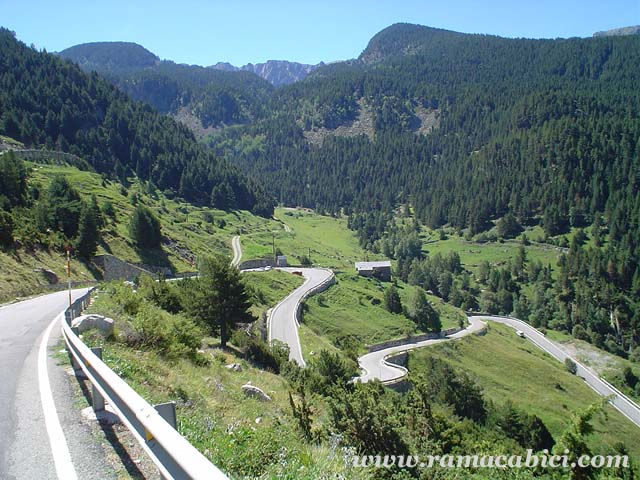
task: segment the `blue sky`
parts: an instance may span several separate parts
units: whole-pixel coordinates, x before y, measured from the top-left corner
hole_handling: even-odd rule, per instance
[[[0,25],[15,31],[22,41],[50,51],[58,51],[75,44],[96,41],[131,41],[141,44],[162,58],[182,63],[209,65],[223,60],[237,65],[260,62],[270,59],[283,59],[308,63],[338,60],[357,57],[375,33],[396,22],[407,22],[470,33],[484,33],[512,37],[547,38],[589,36],[595,31],[640,24],[640,0],[385,0],[325,1],[243,0],[211,1],[183,0],[176,2],[161,0],[153,2],[112,0],[108,2],[96,2],[89,0],[29,0],[0,0]]]

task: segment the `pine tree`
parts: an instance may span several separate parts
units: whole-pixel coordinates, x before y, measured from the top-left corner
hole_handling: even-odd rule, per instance
[[[429,301],[424,290],[420,288],[417,288],[412,301],[412,306],[411,317],[418,327],[425,331],[432,332],[441,332],[441,322],[438,314]]]
[[[134,211],[129,226],[129,232],[131,240],[140,248],[156,248],[160,247],[161,241],[161,225],[159,220],[150,209],[142,205],[138,205]]]
[[[394,284],[386,289],[384,293],[384,301],[385,307],[389,312],[394,313],[402,313],[402,306],[401,299],[399,295],[398,291]]]
[[[213,334],[220,334],[221,346],[225,349],[232,328],[239,322],[249,321],[253,319],[248,310],[251,305],[247,291],[238,270],[230,266],[227,258],[221,257],[211,257],[202,260],[199,267],[200,275],[191,298],[187,299],[187,310],[196,316],[209,330]]]
[[[90,204],[83,204],[80,216],[78,228],[78,235],[76,241],[76,248],[79,255],[83,259],[88,260],[94,255],[97,249],[99,238],[98,220],[96,214],[96,209]]]

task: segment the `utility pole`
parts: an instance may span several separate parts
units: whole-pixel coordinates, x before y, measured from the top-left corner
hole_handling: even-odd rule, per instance
[[[66,271],[67,269],[68,288],[68,292],[69,306],[71,307],[72,303],[71,286],[71,275],[70,254],[70,247],[67,243],[66,250],[67,260],[67,264]]]

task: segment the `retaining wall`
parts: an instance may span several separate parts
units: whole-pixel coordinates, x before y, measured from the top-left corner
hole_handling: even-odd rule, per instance
[[[99,266],[103,272],[103,278],[105,281],[120,280],[127,280],[131,281],[142,274],[147,274],[152,276],[161,274],[168,278],[173,276],[173,272],[170,268],[144,265],[136,265],[132,264],[112,255],[99,255],[94,258],[94,263]]]
[[[444,338],[445,337],[457,333],[463,329],[459,328],[450,328],[437,333],[428,333],[392,340],[372,345],[367,346],[368,352],[376,352],[391,347],[420,342],[427,340]]]

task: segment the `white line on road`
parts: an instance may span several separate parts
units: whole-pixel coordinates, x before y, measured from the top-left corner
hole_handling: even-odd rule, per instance
[[[59,321],[61,315],[57,316],[49,325],[44,333],[40,344],[38,358],[38,367],[39,387],[45,423],[49,439],[56,470],[57,476],[59,480],[77,480],[77,475],[71,459],[70,452],[59,420],[50,386],[47,365],[47,350],[50,334],[55,324]]]

